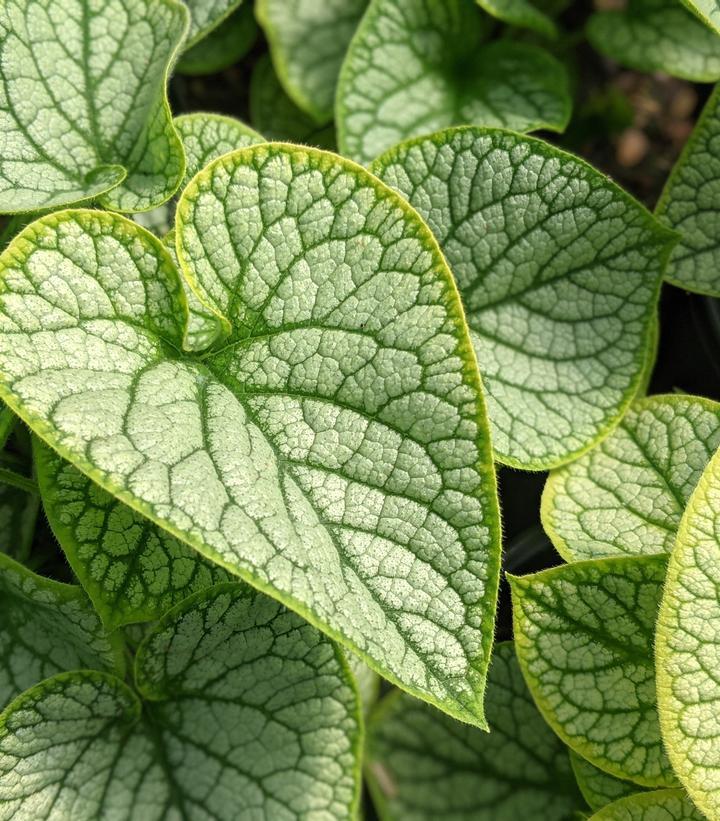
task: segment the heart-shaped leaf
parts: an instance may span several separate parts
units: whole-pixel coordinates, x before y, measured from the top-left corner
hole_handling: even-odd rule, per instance
[[[158,205],[173,195],[185,171],[182,145],[173,127],[166,96],[168,71],[187,28],[187,10],[176,0],[112,0],[94,4],[83,0],[7,0],[0,9],[0,59],[3,79],[0,88],[0,213],[35,211],[96,198],[103,206],[124,211],[145,211]]]
[[[138,226],[116,215],[81,210],[48,216],[26,228],[0,258],[0,393],[37,434],[100,485],[214,561],[275,596],[356,651],[381,674],[465,720],[483,723],[482,696],[492,636],[499,567],[499,520],[491,455],[477,368],[451,275],[429,230],[401,198],[361,168],[334,155],[306,148],[266,144],[222,156],[194,179],[177,205],[177,253],[191,287],[228,333],[216,348],[197,354],[181,351],[188,313],[177,272],[163,244]]]
[[[697,806],[711,819],[720,814],[720,684],[717,673],[720,626],[720,454],[715,454],[692,494],[679,528],[675,548],[671,554],[657,628],[656,651],[658,701],[663,736],[670,759],[681,781]]]
[[[677,77],[700,82],[711,82],[720,79],[720,38],[675,0],[629,0],[628,8],[622,10],[602,11],[591,16],[587,28],[587,36],[593,46],[600,52],[623,65],[642,71],[660,71]]]
[[[7,556],[0,554],[0,709],[24,690],[57,673],[78,668],[113,669],[124,670],[119,641],[105,631],[80,587],[60,583],[37,575]]]
[[[483,42],[491,25],[473,0],[446,0],[441,3],[428,3],[423,0],[372,0],[351,44],[342,68],[338,86],[336,114],[339,146],[343,153],[365,164],[399,141],[450,126],[470,123],[526,131],[542,128],[562,132],[569,118],[571,105],[566,69],[544,50],[531,44],[502,40],[490,44]]]
[[[657,714],[653,652],[655,621],[666,570],[666,556],[639,556],[578,562],[522,577],[510,577],[513,597],[514,633],[519,661],[532,695],[548,723],[569,746],[592,763],[611,774],[647,786],[673,786],[677,783],[663,748]]]
[[[251,3],[245,3],[227,17],[220,25],[183,53],[175,68],[178,73],[194,76],[216,73],[225,69],[242,58],[250,49],[254,43],[258,33]]]
[[[439,819],[466,819],[474,821],[515,821],[522,818],[551,819],[555,821],[571,821],[584,806],[569,765],[566,748],[543,720],[535,707],[519,670],[512,643],[496,645],[488,680],[487,700],[490,734],[460,723],[407,695],[395,692],[381,702],[369,720],[366,769],[370,787],[381,821],[435,821]]]
[[[648,359],[662,271],[673,240],[644,208],[586,163],[541,141],[491,129],[459,128],[404,143],[381,156],[372,166],[374,173],[405,196],[434,231],[458,283],[487,392],[495,455],[502,461],[520,468],[543,469],[560,464],[585,451],[617,423],[642,382]]]
[[[596,811],[611,803],[627,796],[636,794],[644,789],[640,786],[629,781],[617,778],[596,767],[574,751],[570,751],[570,761],[579,787],[583,796],[592,810]]]
[[[111,629],[128,623],[154,620],[190,594],[229,579],[227,572],[202,558],[198,553],[104,490],[49,448],[35,440],[35,464],[45,512],[52,528],[76,575],[106,625]]]
[[[590,821],[708,821],[694,806],[682,790],[674,789],[666,789],[640,793],[621,799],[605,807],[595,814],[591,816]]]
[[[684,289],[720,297],[720,84],[714,90],[669,177],[656,208],[656,214],[661,222],[676,230],[681,238],[670,259],[665,279]]]
[[[128,818],[155,821],[171,818],[234,820],[351,819],[357,806],[359,782],[359,704],[339,651],[301,619],[266,597],[239,584],[219,585],[188,600],[166,616],[141,644],[136,659],[135,676],[138,695],[114,675],[85,671],[56,675],[24,693],[0,716],[0,801],[5,815],[18,821],[63,818],[81,821],[111,818]]]
[[[554,38],[558,35],[557,27],[551,17],[528,0],[477,0],[478,4],[490,15],[510,25],[529,29],[547,37]]]
[[[320,125],[328,123],[333,117],[336,84],[342,62],[351,39],[368,4],[367,0],[259,0],[256,4],[256,13],[268,40],[276,72],[287,93],[294,103],[307,113]]]
[[[619,426],[597,446],[577,460],[551,473],[544,490],[541,511],[544,528],[560,554],[568,561],[609,556],[668,553],[672,550],[678,526],[688,500],[709,460],[720,445],[720,404],[704,398],[676,394],[639,399],[623,418]]]

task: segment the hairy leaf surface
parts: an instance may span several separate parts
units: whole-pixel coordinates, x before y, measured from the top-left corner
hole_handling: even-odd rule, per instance
[[[533,697],[549,724],[572,749],[610,774],[648,786],[674,786],[676,782],[661,742],[657,712],[653,658],[653,639],[658,605],[665,575],[666,558],[659,555],[605,559],[570,564],[522,577],[510,577],[513,596],[514,632],[518,659]]]
[[[720,38],[676,0],[630,0],[627,9],[596,13],[589,20],[586,33],[592,45],[600,52],[623,65],[642,71],[660,71],[677,77],[700,82],[711,82],[720,78]]]
[[[177,216],[177,253],[191,287],[227,330],[223,346],[198,356],[181,353],[187,311],[176,269],[161,242],[118,215],[77,211],[48,216],[27,228],[0,258],[0,367],[2,396],[39,435],[100,485],[214,561],[279,598],[356,651],[379,672],[452,713],[482,724],[482,695],[491,642],[499,563],[498,511],[489,441],[476,364],[451,276],[428,229],[397,195],[359,167],[321,151],[268,143],[223,156],[192,181],[180,200]]]
[[[176,67],[177,73],[194,76],[216,73],[225,69],[242,58],[250,49],[254,43],[258,34],[252,5],[248,2],[241,5],[239,9],[231,13],[220,25],[183,53]]]
[[[288,141],[313,145],[331,150],[335,149],[335,129],[333,125],[319,126],[313,118],[297,106],[288,96],[281,85],[268,55],[264,55],[258,59],[253,70],[250,89],[250,116],[252,124],[270,140]]]
[[[0,84],[0,213],[34,211],[97,198],[103,206],[124,211],[145,211],[170,198],[185,173],[182,146],[173,126],[165,93],[169,69],[187,28],[187,10],[176,0],[110,0],[100,3],[76,0],[49,3],[45,0],[7,0],[0,9],[0,60],[3,69]]]
[[[577,460],[551,473],[544,490],[541,509],[543,525],[558,551],[568,561],[609,556],[669,553],[672,549],[679,524],[687,502],[710,458],[720,445],[720,404],[704,398],[685,395],[665,395],[646,398],[636,401],[615,430],[597,446]]]
[[[541,469],[560,464],[582,452],[615,425],[641,384],[648,358],[660,280],[672,240],[647,211],[604,176],[576,158],[535,139],[491,129],[458,128],[401,144],[380,157],[372,166],[374,172],[406,197],[434,231],[458,283],[488,396],[495,454],[502,461],[521,468]]]
[[[670,758],[678,776],[697,806],[711,819],[720,814],[720,683],[717,675],[720,637],[720,457],[717,453],[710,462],[691,497],[680,525],[674,550],[671,554],[657,628],[656,651],[658,701],[663,736]]]
[[[677,231],[681,238],[670,259],[665,279],[684,289],[720,297],[720,84],[714,90],[669,177],[656,208],[656,214],[660,221]]]
[[[568,760],[566,748],[546,724],[535,708],[517,664],[512,643],[496,645],[488,680],[487,703],[490,734],[460,723],[407,695],[396,692],[386,697],[371,716],[368,727],[367,772],[372,794],[382,821],[514,821],[523,818],[551,819],[555,821],[570,821],[583,806]]]
[[[525,131],[543,128],[562,132],[569,118],[571,104],[565,68],[540,47],[503,39],[491,44],[483,42],[490,26],[473,0],[447,0],[441,4],[425,0],[372,0],[351,44],[340,74],[336,111],[339,147],[343,153],[365,164],[399,141],[450,126],[469,123]]]
[[[7,556],[0,554],[0,709],[24,690],[44,679],[60,672],[79,668],[116,669],[122,670],[123,664],[117,640],[110,638],[81,589],[77,586],[62,584],[35,574]]]
[[[558,32],[557,27],[551,17],[528,0],[477,0],[478,4],[490,15],[510,25],[529,29],[547,37],[555,38]]]
[[[640,793],[621,799],[605,807],[591,817],[590,821],[706,821],[705,817],[697,810],[684,792],[678,789],[666,789]]]
[[[5,817],[19,819],[71,818],[76,821],[116,818],[150,821],[171,818],[293,821],[297,819],[351,819],[358,801],[359,705],[340,652],[299,617],[244,585],[226,584],[191,598],[167,615],[141,644],[136,659],[135,680],[141,698],[117,677],[86,671],[57,675],[22,694],[0,717],[0,799]]]
[[[596,811],[615,801],[643,790],[639,785],[626,780],[620,779],[605,772],[592,764],[581,756],[571,750],[570,755],[571,765],[581,792],[591,809]]]
[[[150,621],[157,618],[192,593],[229,578],[226,571],[202,558],[196,551],[108,493],[49,448],[35,440],[35,463],[45,511],[50,524],[74,571],[106,625],[111,628],[134,622]]]
[[[333,119],[336,84],[341,65],[351,39],[368,4],[367,0],[257,0],[256,13],[267,37],[277,75],[289,96],[297,106],[311,116],[320,126]]]

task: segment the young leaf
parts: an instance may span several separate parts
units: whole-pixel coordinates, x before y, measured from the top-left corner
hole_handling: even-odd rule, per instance
[[[354,817],[359,783],[359,710],[357,698],[340,653],[310,626],[272,600],[239,584],[226,584],[192,597],[167,615],[141,644],[136,659],[135,678],[140,697],[114,675],[85,671],[57,675],[22,694],[0,717],[0,801],[6,816],[21,821],[61,817],[81,821],[118,817],[156,821],[171,818],[234,820],[319,818],[343,820]]]
[[[590,807],[594,811],[598,810],[613,802],[630,795],[636,794],[644,789],[638,785],[628,781],[617,778],[596,767],[581,756],[571,750],[570,755],[571,765],[581,792]]]
[[[672,786],[677,784],[661,742],[657,713],[653,661],[653,639],[657,610],[665,574],[666,556],[640,556],[580,562],[521,577],[510,577],[513,598],[514,632],[518,659],[533,697],[546,720],[572,749],[609,774],[647,786]]]
[[[126,211],[145,211],[167,200],[176,190],[185,170],[182,146],[173,127],[165,91],[169,69],[187,27],[187,10],[177,0],[107,0],[101,3],[73,0],[49,3],[45,0],[7,0],[0,8],[0,60],[3,78],[0,87],[0,213],[35,211],[96,198],[105,207]]]
[[[489,25],[473,0],[446,0],[442,3],[428,3],[423,0],[372,0],[349,48],[339,79],[336,112],[340,151],[365,164],[399,141],[450,126],[468,123],[527,131],[542,128],[562,132],[569,118],[571,104],[565,67],[539,47],[507,40],[483,44]]]
[[[706,821],[705,817],[695,808],[684,792],[678,789],[667,789],[640,793],[626,797],[606,806],[591,817],[590,821]]]
[[[315,0],[256,0],[256,15],[267,37],[277,75],[285,90],[296,105],[308,114],[321,126],[332,120],[336,85],[341,65],[351,39],[368,4],[368,0],[325,0],[319,3]]]
[[[253,13],[253,9],[251,3],[244,3],[206,36],[183,53],[178,62],[176,68],[177,73],[193,76],[200,76],[221,71],[238,61],[250,50],[257,37],[257,27]]]
[[[250,116],[252,124],[270,140],[289,141],[313,145],[331,150],[335,148],[335,130],[333,125],[321,127],[305,112],[300,109],[286,94],[279,81],[268,55],[264,55],[256,62],[252,75],[250,89]]]
[[[241,4],[244,0],[185,0],[190,13],[190,22],[184,49],[190,49],[224,22]]]
[[[534,706],[517,664],[512,643],[503,643],[496,646],[488,678],[487,707],[491,734],[460,723],[407,695],[396,692],[384,698],[369,719],[366,772],[374,801],[382,821],[435,821],[439,819],[471,819],[475,821],[516,821],[523,818],[551,819],[555,821],[570,821],[583,806],[569,763],[566,748],[544,722]]]
[[[683,7],[677,0],[630,0],[627,9],[600,12],[592,15],[587,26],[587,38],[598,51],[623,65],[642,71],[660,71],[677,77],[700,82],[712,82],[720,78],[720,38]]]
[[[482,695],[492,636],[499,567],[499,520],[491,455],[477,368],[450,273],[429,230],[401,198],[361,168],[334,155],[297,147],[265,144],[222,156],[191,182],[177,206],[177,251],[190,285],[228,331],[223,348],[198,355],[181,352],[187,312],[176,270],[161,242],[119,215],[77,210],[48,216],[28,227],[0,258],[0,392],[32,429],[101,486],[213,560],[280,599],[356,651],[380,673],[454,714],[482,724]]]
[[[720,35],[720,4],[715,0],[682,0],[685,6],[700,18],[704,23]]]
[[[720,84],[712,93],[665,186],[656,208],[656,215],[661,222],[676,230],[681,238],[670,259],[665,278],[673,284],[686,289],[718,297],[720,293],[720,154]]]
[[[371,167],[379,177],[402,193],[432,228],[452,269],[465,304],[466,316],[487,391],[496,457],[512,466],[543,470],[565,462],[585,451],[616,424],[637,391],[645,371],[662,272],[673,239],[648,212],[604,176],[581,161],[538,140],[491,129],[458,128],[404,143],[382,155]]]
[[[670,553],[680,520],[688,500],[709,460],[720,445],[720,404],[701,397],[673,394],[637,400],[615,430],[597,446],[577,460],[551,473],[543,493],[541,513],[544,528],[560,554],[568,561],[609,556]]]
[[[557,38],[558,31],[556,25],[550,16],[538,8],[529,0],[477,0],[478,4],[490,15],[508,24],[529,29],[550,38]]]
[[[720,684],[717,673],[720,624],[720,453],[715,453],[690,499],[679,528],[675,547],[670,557],[666,584],[659,615],[656,642],[657,685],[661,727],[668,754],[679,778],[695,803],[709,818],[717,818],[720,813]]]
[[[6,555],[0,554],[0,709],[21,692],[45,678],[60,672],[79,668],[116,669],[122,673],[123,663],[119,641],[108,636],[81,589],[77,586],[62,584],[35,574]]]
[[[227,572],[202,558],[198,553],[108,493],[36,438],[34,445],[36,470],[46,516],[75,573],[106,626],[111,629],[134,622],[150,621],[157,618],[190,594],[229,578]]]

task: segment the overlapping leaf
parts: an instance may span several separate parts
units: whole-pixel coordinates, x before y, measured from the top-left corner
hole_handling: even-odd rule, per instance
[[[111,628],[130,623],[155,620],[188,595],[229,578],[226,571],[202,558],[198,553],[105,491],[74,467],[38,441],[35,447],[35,462],[46,515],[75,573],[107,626]]]
[[[477,0],[478,4],[489,14],[504,22],[514,26],[530,29],[547,37],[553,38],[557,36],[557,27],[552,18],[529,0]]]
[[[183,53],[176,67],[178,73],[190,75],[202,75],[215,73],[223,70],[239,60],[249,51],[255,41],[257,34],[257,27],[253,13],[253,6],[249,2],[241,5],[239,9],[233,12],[206,36]]]
[[[450,126],[468,123],[527,131],[540,128],[563,131],[571,112],[567,77],[563,66],[541,48],[529,44],[503,40],[491,44],[483,43],[490,25],[473,0],[448,0],[440,4],[419,0],[373,0],[351,44],[340,75],[336,111],[339,147],[343,153],[365,164],[399,141]]]
[[[656,703],[653,657],[653,639],[658,605],[665,576],[665,556],[640,556],[580,562],[547,570],[530,576],[512,577],[515,646],[528,686],[546,720],[572,749],[610,774],[648,786],[674,786],[676,781],[661,742]]]
[[[48,677],[63,671],[80,668],[109,669],[119,668],[122,673],[122,661],[117,641],[109,637],[80,587],[58,583],[33,573],[7,556],[0,554],[0,709],[27,688]]]
[[[623,65],[645,72],[659,71],[682,78],[702,82],[710,82],[720,79],[720,38],[676,0],[630,0],[626,9],[599,12],[592,16],[587,27],[588,39],[597,50]]]
[[[617,422],[641,384],[646,369],[662,271],[673,240],[639,204],[584,162],[537,140],[492,129],[459,128],[407,142],[385,153],[372,166],[375,173],[405,196],[431,227],[443,250],[459,286],[488,397],[494,449],[500,460],[519,467],[541,469],[560,464],[587,449]]]
[[[607,805],[627,796],[641,792],[643,788],[629,781],[623,780],[611,775],[596,767],[577,753],[570,751],[570,757],[571,765],[581,792],[590,807],[594,811],[601,809]]]
[[[287,95],[281,85],[268,55],[264,55],[256,63],[252,73],[250,92],[250,115],[252,124],[270,140],[288,141],[313,145],[331,150],[335,148],[335,129],[333,125],[319,126],[313,118],[297,106]]]
[[[335,91],[340,67],[351,39],[368,4],[368,0],[269,0],[258,0],[256,13],[268,39],[276,72],[290,98],[321,126],[333,118]]]
[[[658,623],[656,646],[659,708],[663,737],[674,768],[696,805],[711,819],[720,814],[720,685],[717,675],[720,641],[720,458],[717,453],[709,464],[689,502],[678,532],[676,545],[671,555]]]
[[[568,561],[609,556],[668,553],[672,550],[678,526],[688,500],[709,460],[720,445],[720,404],[704,398],[684,395],[665,395],[638,400],[623,418],[619,426],[602,442],[579,459],[551,473],[545,488],[541,509],[544,528],[563,557]]]
[[[619,800],[605,807],[591,817],[591,821],[706,821],[705,817],[697,810],[682,790],[667,789],[636,794]]]
[[[176,190],[184,172],[183,148],[172,124],[165,91],[169,68],[187,27],[187,11],[177,0],[107,0],[101,4],[79,0],[7,0],[0,9],[0,213],[28,212],[96,198],[103,206],[125,211],[147,210],[168,199]]]
[[[512,644],[507,643],[496,646],[488,680],[487,707],[491,734],[459,723],[405,694],[394,693],[384,699],[371,717],[368,729],[367,770],[372,793],[382,821],[434,821],[438,818],[468,821],[514,821],[521,818],[537,818],[570,821],[583,806],[568,760],[566,749],[537,712],[518,667]]]
[[[711,95],[666,184],[656,208],[656,214],[663,223],[679,232],[681,239],[670,259],[665,279],[678,286],[689,290],[720,297],[720,85]]]
[[[351,819],[359,796],[359,705],[340,652],[305,622],[275,602],[240,584],[219,585],[188,600],[165,617],[141,644],[136,659],[135,678],[138,695],[114,675],[84,671],[57,675],[22,694],[0,717],[0,799],[5,817],[30,821],[53,818],[94,821],[100,818],[130,818],[151,821],[177,817],[246,820],[262,818],[284,821],[302,818]]]
[[[117,215],[80,211],[51,215],[27,228],[1,257],[0,332],[0,392],[37,433],[103,487],[211,559],[275,595],[361,654],[374,668],[412,692],[469,721],[483,723],[482,694],[491,641],[499,562],[498,519],[493,471],[476,366],[450,274],[428,229],[398,196],[361,169],[333,155],[309,149],[262,145],[221,157],[187,187],[177,210],[177,251],[192,287],[229,333],[223,347],[199,356],[181,353],[187,311],[177,272],[160,241]]]

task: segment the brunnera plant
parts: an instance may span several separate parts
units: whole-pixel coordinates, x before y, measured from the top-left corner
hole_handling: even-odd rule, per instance
[[[666,301],[685,288],[714,316],[720,232],[720,96],[705,84],[720,80],[720,16],[712,3],[632,0],[624,8],[592,10],[557,0],[6,0],[0,6],[0,592],[0,817],[20,821],[198,819],[292,821],[517,821],[720,819],[717,641],[719,623],[720,391],[709,378],[697,388],[661,380],[665,351],[675,345]],[[615,183],[582,141],[585,89],[658,72],[697,100],[693,127],[649,195],[629,178]],[[511,483],[541,472],[542,495],[513,499]],[[519,507],[541,526],[524,532]]]

